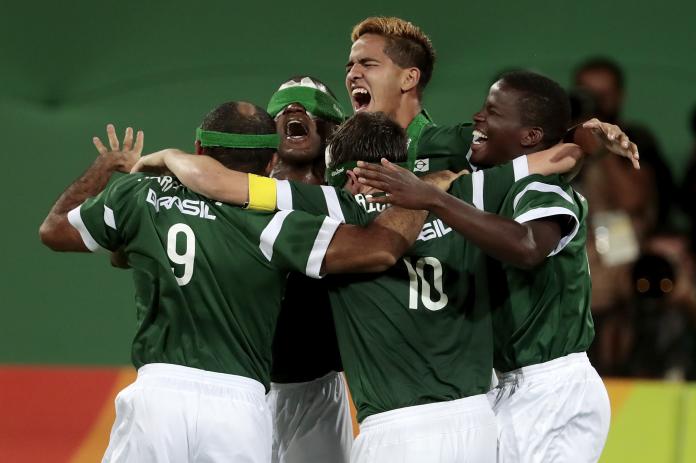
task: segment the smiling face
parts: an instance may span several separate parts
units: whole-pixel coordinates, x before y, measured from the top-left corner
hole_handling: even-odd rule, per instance
[[[279,157],[293,163],[305,163],[313,161],[320,154],[322,142],[322,137],[316,119],[310,116],[302,105],[298,103],[293,103],[284,109],[276,118],[276,129],[280,139],[278,150]]]
[[[488,95],[481,110],[474,115],[475,127],[471,149],[472,153],[471,160],[473,164],[482,167],[487,167],[504,163],[523,153],[524,147],[522,141],[529,129],[523,126],[518,102],[520,97],[519,91],[508,89],[501,80],[492,85]]]
[[[384,51],[387,42],[384,37],[374,34],[364,34],[353,43],[346,69],[346,87],[349,93],[354,111],[382,112],[395,119],[403,97],[402,86],[407,79],[409,70],[399,67]]]

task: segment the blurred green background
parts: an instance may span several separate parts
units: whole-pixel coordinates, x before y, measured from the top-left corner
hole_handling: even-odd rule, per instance
[[[369,15],[396,15],[413,21],[431,36],[439,55],[434,76],[424,102],[439,124],[468,120],[481,104],[491,80],[498,71],[512,67],[529,67],[569,85],[572,68],[582,59],[599,54],[617,59],[627,73],[626,119],[646,123],[655,133],[678,179],[690,145],[686,121],[689,109],[696,103],[693,87],[696,77],[695,2],[584,1],[482,2],[355,1],[338,3],[300,2],[100,2],[76,0],[69,2],[3,2],[0,18],[0,128],[3,144],[2,252],[3,269],[0,281],[0,363],[53,363],[128,364],[130,339],[136,327],[130,273],[110,268],[107,256],[56,254],[41,246],[37,228],[59,193],[88,166],[95,154],[90,137],[103,136],[105,123],[114,122],[120,131],[128,124],[145,131],[146,152],[171,146],[190,148],[195,128],[208,110],[226,100],[248,100],[264,106],[277,85],[293,74],[309,73],[327,82],[349,107],[343,86],[343,71],[350,44],[349,34],[354,23]]]

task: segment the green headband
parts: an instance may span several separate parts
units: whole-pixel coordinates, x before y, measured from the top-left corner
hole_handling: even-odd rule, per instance
[[[333,168],[327,168],[325,174],[325,182],[329,185],[334,187],[343,188],[348,180],[347,172],[357,167],[357,161],[347,161],[347,162],[335,165]],[[413,169],[410,162],[394,163],[397,165],[412,171]]]
[[[279,142],[279,138],[277,134],[266,134],[262,135],[252,134],[241,134],[202,130],[200,127],[196,129],[196,140],[199,141],[202,147],[248,148],[268,148],[277,149]]]
[[[320,90],[310,87],[296,85],[280,90],[273,94],[268,104],[267,111],[273,117],[275,117],[288,106],[293,103],[300,103],[307,111],[320,118],[338,123],[343,122],[346,118],[344,113],[337,100],[328,94]]]

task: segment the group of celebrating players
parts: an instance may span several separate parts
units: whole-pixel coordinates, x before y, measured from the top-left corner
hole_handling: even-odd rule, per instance
[[[143,134],[128,128],[121,144],[112,125],[107,126],[108,149],[95,137],[99,157],[58,199],[40,228],[41,241],[56,251],[110,251],[115,264],[133,269],[138,327],[132,344],[132,360],[138,372],[136,381],[119,393],[105,462],[593,462],[599,459],[609,428],[610,406],[604,385],[585,355],[594,335],[590,306],[591,283],[585,250],[587,202],[567,184],[584,156],[611,153],[627,157],[638,167],[638,150],[618,127],[593,119],[571,129],[568,96],[555,81],[528,71],[508,72],[493,84],[472,125],[436,126],[420,104],[436,59],[430,39],[416,26],[399,18],[370,17],[354,26],[345,82],[355,114],[347,118],[333,93],[320,81],[307,75],[290,78],[272,95],[266,110],[245,102],[227,102],[210,111],[196,132],[195,156],[171,148],[142,157]],[[346,381],[357,411],[360,433],[354,441]],[[109,182],[113,172],[132,173]]]

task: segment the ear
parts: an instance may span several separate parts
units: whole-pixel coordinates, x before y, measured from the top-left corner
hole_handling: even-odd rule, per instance
[[[344,185],[344,189],[348,190],[353,196],[361,192],[361,188],[362,184],[358,182],[358,178],[356,174],[352,170],[348,170],[346,173],[348,177],[346,184]]]
[[[522,136],[520,140],[520,144],[525,147],[531,147],[535,146],[539,144],[543,141],[544,135],[544,130],[540,127],[532,127],[530,128],[525,128]]]
[[[266,166],[264,172],[265,172],[265,176],[270,176],[271,173],[277,164],[279,159],[277,152],[275,153],[274,153],[271,159]]]
[[[401,88],[402,93],[406,93],[416,88],[420,81],[421,73],[419,69],[415,67],[403,69],[403,74]]]
[[[196,140],[195,143],[195,154],[199,155],[203,154],[203,149],[199,140]]]

